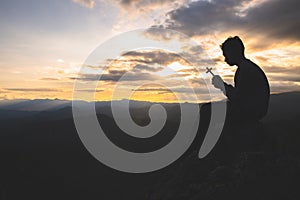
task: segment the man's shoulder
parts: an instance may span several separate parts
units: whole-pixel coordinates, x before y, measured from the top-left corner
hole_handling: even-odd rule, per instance
[[[242,65],[252,67],[260,67],[258,65],[249,59],[245,59],[242,63]]]
[[[252,61],[248,59],[247,59],[242,63],[243,67],[243,68],[245,71],[254,73],[261,72],[261,68],[255,63]]]

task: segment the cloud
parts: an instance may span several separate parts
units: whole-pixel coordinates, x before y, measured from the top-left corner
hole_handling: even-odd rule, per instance
[[[154,92],[169,93],[173,93],[173,92],[178,93],[193,94],[191,93],[200,94],[208,94],[208,89],[204,87],[202,88],[193,88],[193,90],[191,90],[191,88],[180,87],[176,88],[175,87],[173,88],[142,88],[136,89],[133,91],[146,92]]]
[[[102,92],[105,90],[101,89],[94,89],[96,90],[90,89],[80,89],[76,91],[83,92],[88,92],[92,93],[97,92]]]
[[[90,65],[84,64],[83,66],[87,68],[98,70],[99,69],[104,69],[107,67],[104,65]],[[110,62],[114,60],[108,59],[107,62]]]
[[[123,54],[120,58],[116,59],[107,59],[107,66],[93,66],[87,65],[88,68],[93,69],[99,69],[108,70],[108,73],[112,73],[116,70],[118,70],[114,72],[120,72],[120,70],[130,71],[158,72],[163,70],[165,66],[177,62],[183,65],[191,65],[186,61],[178,54],[170,52],[159,50],[146,50],[142,51],[130,51]]]
[[[44,77],[39,80],[50,81],[57,81],[61,79],[49,77]]]
[[[168,93],[172,93],[171,89],[165,88],[137,88],[139,89],[135,89],[132,91],[139,92],[157,92]]]
[[[164,68],[160,66],[158,67],[157,67],[146,65],[137,64],[133,69],[133,71],[137,72],[138,71],[143,71],[154,72],[158,72],[163,70]]]
[[[292,67],[286,68],[288,67],[272,66],[266,66],[265,68],[264,66],[264,71],[268,73],[284,73],[293,75],[296,74],[300,74],[300,66],[298,67]]]
[[[113,82],[126,81],[130,82],[133,81],[139,81],[150,80],[154,81],[160,79],[161,79],[161,77],[157,75],[149,74],[151,73],[139,72],[133,72],[121,73],[121,70],[120,73],[114,72],[115,73],[103,74],[101,76],[100,81],[108,81]],[[81,74],[80,77],[77,78],[73,77],[68,78],[72,80],[91,81],[98,81],[100,76],[101,75],[93,74]]]
[[[201,45],[197,45],[195,46],[190,46],[186,47],[186,46],[182,48],[182,52],[180,52],[180,55],[186,59],[188,61],[198,66],[211,65],[215,65],[217,61],[215,61],[215,59],[210,58],[210,57]]]
[[[160,24],[161,25],[153,25],[149,28],[147,29],[143,32],[143,36],[150,39],[158,41],[168,41],[175,40],[183,42],[188,42],[190,38],[189,38],[185,35],[179,32],[175,31],[162,31],[160,30],[164,28],[164,25]]]
[[[9,91],[24,92],[61,92],[63,91],[59,89],[47,88],[5,88],[3,89]]]
[[[170,1],[168,0],[119,0],[118,2],[122,5],[126,6],[133,5],[139,6],[143,5],[143,6],[147,5],[160,4],[168,3]]]
[[[135,62],[147,64],[151,64],[168,65],[174,62],[179,62],[184,63],[184,60],[178,54],[174,53],[156,50],[153,50],[149,51],[132,51],[125,53],[127,54],[122,55],[127,62],[133,61]]]
[[[269,76],[269,80],[271,81],[271,84],[276,81],[282,81],[295,82],[293,83],[297,82],[300,83],[300,79],[299,75],[295,74],[274,74],[276,75]]]
[[[171,11],[167,14],[169,19],[165,22],[168,28],[174,28],[182,32],[191,36],[196,35],[200,35],[210,33],[216,29],[224,28],[228,25],[234,24],[233,22],[238,18],[235,14],[237,5],[239,6],[243,1],[226,0],[222,1],[198,1],[190,3],[188,6],[183,6],[175,10]]]
[[[159,9],[164,8],[177,7],[180,5],[190,2],[190,0],[176,0],[172,1],[168,0],[112,0],[121,6],[128,9],[128,7],[135,8],[135,9],[144,10],[155,9],[155,8]]]
[[[268,77],[271,82],[271,84],[274,82],[278,81],[293,82],[300,82],[300,75],[299,77],[300,71],[300,67],[289,67],[287,70],[287,67],[273,66],[266,66],[268,67],[264,67],[264,71],[265,71]]]
[[[126,6],[130,6],[131,5],[140,2],[137,0],[118,0],[118,3],[120,3],[120,5]]]
[[[102,2],[108,3],[118,8],[118,16],[119,20],[114,25],[113,31],[122,32],[126,29],[135,29],[139,27],[144,28],[145,26],[158,25],[164,22],[166,18],[165,14],[171,10],[178,8],[178,7],[191,1],[192,0],[176,0],[172,1],[168,0],[99,0]]]
[[[282,81],[278,81],[276,82],[272,82],[274,83],[270,85],[271,92],[281,93],[282,92],[299,91],[299,85],[296,84],[292,82]]]
[[[147,38],[158,41],[163,42],[169,42],[173,41],[180,42],[180,49],[176,55],[179,58],[181,58],[181,60],[185,60],[185,62],[180,64],[186,65],[190,65],[192,64],[200,66],[207,65],[213,65],[219,62],[220,58],[211,58],[207,53],[213,44],[215,47],[215,43],[211,44],[211,41],[202,41],[202,43],[191,43],[191,38],[186,35],[180,33],[176,31],[162,31],[163,26],[153,26],[142,33]]]
[[[110,74],[104,74],[101,76],[101,80],[107,80],[116,82],[117,81],[140,81],[149,80],[154,81],[160,79],[161,79],[161,77],[157,75],[152,74],[143,72],[127,72],[127,73],[123,75],[123,74],[114,75]]]
[[[91,9],[94,8],[95,4],[95,1],[93,0],[71,0],[75,3],[81,4],[80,5]]]
[[[108,72],[110,75],[120,75],[120,76],[127,72],[127,70],[123,70],[109,69]]]
[[[250,26],[249,29],[254,28],[251,32],[253,33],[257,30],[261,33],[266,32],[270,36],[275,37],[279,39],[289,38],[298,40],[300,37],[300,31],[298,27],[300,26],[300,13],[298,8],[300,7],[300,2],[297,0],[287,0],[283,1],[277,0],[272,1],[268,1],[264,3],[259,6],[249,10],[246,19]]]
[[[188,80],[192,79],[196,77],[199,77],[201,75],[201,71],[195,68],[182,68],[184,69],[174,70],[177,72],[166,76],[168,78],[183,78],[185,79],[187,77],[191,77]]]
[[[183,6],[177,9],[171,11],[167,14],[168,18],[165,22],[166,27],[178,30],[191,36],[200,35],[230,31],[234,31],[239,30],[239,32],[249,35],[253,37],[258,36],[262,36],[276,38],[281,40],[289,38],[288,39],[296,40],[300,39],[300,15],[299,9],[300,5],[300,1],[296,0],[287,0],[283,1],[277,0],[262,1],[236,0],[228,0],[218,1],[196,1],[191,3],[187,6]],[[245,4],[249,4],[249,2],[256,2],[253,6],[248,9],[242,9]]]

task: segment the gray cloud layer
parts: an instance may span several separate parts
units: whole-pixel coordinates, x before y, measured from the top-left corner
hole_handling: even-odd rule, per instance
[[[190,3],[189,6],[183,6],[180,8],[167,13],[169,18],[166,22],[166,27],[176,29],[191,36],[194,35],[199,35],[211,33],[216,30],[220,31],[243,30],[247,34],[253,34],[253,37],[260,34],[271,37],[282,39],[288,38],[291,39],[300,39],[300,14],[299,9],[300,5],[300,1],[296,0],[270,0],[245,10],[241,14],[241,8],[243,4],[249,2],[249,0],[225,0],[219,1],[216,0],[212,1],[199,1]]]

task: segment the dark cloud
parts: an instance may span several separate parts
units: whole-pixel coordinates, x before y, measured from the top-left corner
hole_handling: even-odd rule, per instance
[[[181,57],[181,56],[175,53],[167,52],[156,50],[154,51],[132,51],[128,52],[121,56],[125,57],[126,60],[130,61],[134,61],[142,63],[151,64],[167,65],[177,61],[180,62],[184,62],[184,61]]]
[[[230,0],[220,1],[216,2],[212,1],[208,2],[209,1],[198,1],[190,3],[188,6],[183,6],[177,9],[172,11],[167,14],[169,18],[166,22],[168,28],[174,28],[190,36],[211,33],[213,29],[221,28],[221,26],[226,26],[226,24],[232,23],[232,20],[236,17],[234,16],[235,10],[235,5],[239,1],[235,2]]]
[[[119,0],[118,2],[122,5],[126,6],[131,5],[136,2],[138,2],[138,0]]]
[[[285,81],[296,82],[300,82],[300,75],[299,77],[300,71],[300,67],[292,67],[286,68],[288,67],[272,66],[273,67],[268,66],[266,67],[264,67],[264,71],[266,72],[268,77],[271,82],[278,81]]]
[[[154,40],[163,41],[167,41],[174,40],[178,42],[181,42],[182,45],[180,50],[177,54],[177,56],[185,60],[185,63],[181,63],[184,65],[189,65],[193,64],[199,66],[208,64],[211,65],[216,63],[214,59],[212,59],[207,55],[207,51],[205,49],[202,44],[200,45],[195,42],[193,45],[191,42],[191,38],[188,36],[176,31],[172,30],[166,31],[162,31],[163,26],[161,25],[159,26],[153,26],[145,31],[143,34],[146,37]],[[208,41],[206,44],[209,43]]]
[[[100,75],[96,74],[82,74],[78,77],[70,77],[69,79],[73,80],[88,81],[96,81],[100,80]],[[122,76],[123,75],[115,74],[102,74],[101,76],[101,80],[104,81],[110,81],[117,82]]]
[[[177,54],[169,52],[158,50],[151,51],[132,51],[125,53],[118,59],[111,61],[104,73],[102,73],[100,80],[103,81],[109,81],[113,82],[122,81],[131,81],[150,80],[154,80],[161,79],[161,76],[153,74],[154,72],[158,72],[163,70],[165,66],[175,62],[186,64],[188,63]],[[71,77],[68,79],[74,80],[91,81],[95,81],[99,80],[100,74],[95,74],[91,73],[89,74],[81,74],[79,78]],[[90,66],[87,67],[91,68]]]
[[[80,74],[80,76],[76,78],[77,77],[70,77],[71,80],[91,81],[96,81],[100,80],[105,81],[111,81],[115,82],[119,80],[127,71],[128,70],[120,70],[112,69],[108,69],[108,73],[102,74]]]
[[[155,72],[162,71],[164,68],[160,66],[158,67],[151,66],[147,65],[143,65],[140,64],[136,65],[133,69],[133,71],[144,71]]]
[[[123,70],[109,69],[108,72],[110,75],[121,75],[127,72],[127,70]]]
[[[284,81],[295,82],[299,82],[300,84],[300,76],[296,74],[278,74],[280,75],[275,75],[269,76],[269,79],[271,82],[272,85],[272,82],[279,81]]]
[[[285,77],[282,78],[286,80],[288,81],[297,82],[299,82],[300,84],[300,76],[297,74],[293,75],[292,75]],[[298,86],[299,88],[300,90],[300,86]]]
[[[75,80],[78,81],[76,80],[85,81],[95,81],[99,80],[99,75],[93,74],[82,74],[78,77],[69,77],[70,80],[75,81]]]
[[[225,31],[240,30],[246,34],[256,36],[260,35],[282,39],[300,39],[300,14],[299,9],[300,5],[300,1],[296,0],[287,0],[283,1],[279,0],[270,0],[249,8],[248,10],[241,11],[241,7],[250,0],[226,0],[218,1],[198,1],[190,3],[188,6],[183,6],[178,9],[172,11],[167,14],[169,19],[166,22],[166,27],[176,29],[191,36],[196,35],[209,34],[216,31],[220,32]]]
[[[143,72],[128,72],[125,74],[120,76],[119,78],[115,77],[111,78],[111,75],[109,74],[105,74],[101,76],[101,80],[121,81],[137,81],[150,80],[154,81],[162,78],[160,76],[149,73]]]
[[[300,28],[299,30],[300,22],[300,14],[299,9],[300,5],[300,1],[296,0],[283,0],[285,1],[277,0],[272,0],[274,1],[269,1],[257,7],[250,10],[249,11],[246,18],[250,26],[248,30],[254,28],[251,32],[255,32],[255,30],[259,30],[260,33],[266,32],[270,36],[285,39],[283,38],[287,38],[300,39]]]
[[[150,73],[140,72],[128,72],[125,74],[115,72],[114,74],[102,74],[100,78],[100,75],[94,74],[81,74],[80,77],[76,78],[74,77],[70,77],[71,80],[91,81],[97,81],[100,79],[100,81],[109,81],[113,82],[126,81],[133,81],[152,80],[154,81],[161,78],[160,76],[151,74]]]
[[[268,73],[282,73],[294,75],[295,74],[300,74],[300,67],[290,67],[286,68],[288,67],[272,66],[266,66],[265,68],[264,66],[264,71]]]
[[[206,65],[213,65],[217,63],[207,55],[206,51],[205,51],[201,45],[197,45],[195,46],[185,46],[183,47],[181,53],[180,51],[180,56],[181,56],[185,59],[192,64],[197,65],[198,67]]]

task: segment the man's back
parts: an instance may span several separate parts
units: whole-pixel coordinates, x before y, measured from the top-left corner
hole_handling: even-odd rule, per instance
[[[235,98],[231,98],[235,108],[240,110],[240,112],[243,116],[243,117],[251,119],[258,120],[265,116],[267,112],[268,108],[270,92],[268,81],[266,76],[259,66],[246,58],[239,66],[236,72],[234,82],[235,80],[235,87],[236,91]]]

